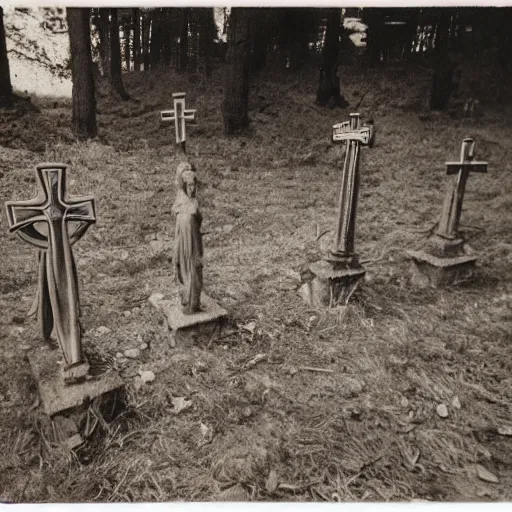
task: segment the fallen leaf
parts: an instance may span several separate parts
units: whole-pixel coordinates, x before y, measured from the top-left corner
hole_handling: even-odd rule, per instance
[[[268,493],[270,494],[274,493],[278,486],[278,478],[277,474],[275,470],[271,470],[266,481],[266,482],[265,486]]]
[[[443,403],[442,403],[438,405],[436,409],[437,414],[442,418],[444,418],[448,417],[448,410],[445,404]]]
[[[175,397],[177,398],[172,398],[173,407],[173,411],[176,415],[183,411],[191,407],[193,401],[187,400],[183,397]]]
[[[492,473],[482,466],[478,464],[476,466],[477,477],[484,481],[492,483],[499,483],[499,479]]]
[[[264,353],[259,353],[261,354],[257,354],[253,359],[246,363],[245,368],[248,369],[253,367],[257,364],[268,359],[268,354]]]

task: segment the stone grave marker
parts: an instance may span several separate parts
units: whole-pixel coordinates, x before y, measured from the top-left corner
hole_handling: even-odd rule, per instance
[[[176,217],[176,225],[174,245],[173,264],[175,280],[175,288],[164,293],[155,293],[149,299],[152,305],[163,314],[171,331],[173,342],[186,346],[204,342],[211,343],[220,333],[227,315],[226,311],[202,291],[203,285],[203,246],[201,230],[202,218],[197,197],[197,175],[188,162],[181,162],[177,167],[176,181],[177,195],[172,209]]]
[[[460,160],[456,162],[446,162],[448,176],[454,176],[448,186],[436,232],[428,241],[425,247],[421,250],[411,250],[406,252],[412,259],[412,282],[417,285],[438,287],[451,285],[470,279],[473,274],[477,257],[468,253],[464,238],[459,229],[466,183],[471,172],[487,173],[488,162],[476,161],[474,153],[475,141],[471,138],[464,138],[461,147]]]
[[[186,109],[185,102],[186,93],[181,92],[179,93],[173,93],[173,97],[174,109],[161,111],[161,123],[173,123],[175,127],[176,145],[177,143],[179,149],[184,153],[186,152],[186,125],[187,121],[194,123],[196,122],[196,109]]]
[[[80,310],[77,273],[72,247],[85,233],[90,225],[96,221],[94,197],[80,197],[66,198],[66,165],[61,163],[44,163],[36,166],[36,177],[38,185],[38,194],[34,199],[5,202],[9,231],[17,234],[20,238],[39,249],[37,312],[40,334],[47,345],[34,348],[28,355],[32,370],[37,381],[43,407],[49,417],[80,406],[95,398],[121,387],[123,383],[119,376],[113,372],[98,375],[90,366],[83,353],[81,339]],[[60,350],[49,350],[52,331],[55,331]],[[59,352],[63,360],[59,362]]]
[[[357,203],[360,183],[359,168],[360,146],[372,146],[374,137],[374,130],[373,125],[367,124],[360,126],[360,114],[352,113],[350,121],[334,125],[332,138],[333,142],[341,142],[346,144],[345,160],[342,173],[338,209],[338,213],[332,247],[322,260],[312,263],[309,268],[308,278],[300,288],[299,293],[309,304],[333,307],[346,304],[364,276],[365,272],[359,262],[354,246]]]

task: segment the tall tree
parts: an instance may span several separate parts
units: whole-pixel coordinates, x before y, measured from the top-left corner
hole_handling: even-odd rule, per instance
[[[148,71],[150,66],[150,34],[151,20],[148,13],[144,12],[142,16],[142,60],[144,71]]]
[[[181,19],[180,45],[178,71],[182,72],[187,70],[188,63],[188,47],[189,37],[188,39],[189,26],[190,8],[182,8],[181,11],[182,18]]]
[[[111,54],[110,29],[110,10],[107,8],[99,8],[99,37],[100,41],[99,48],[100,57],[103,76],[110,78],[111,72],[111,66],[110,62]]]
[[[338,60],[341,32],[341,9],[337,8],[330,8],[326,10],[327,12],[325,38],[322,56],[322,64],[320,70],[320,80],[316,95],[316,101],[319,105],[333,107],[338,106],[343,108],[348,106],[348,102],[341,94],[340,83],[340,79],[338,75]]]
[[[122,79],[121,55],[118,16],[118,9],[112,8],[110,11],[110,47],[111,51],[110,60],[110,77],[113,88],[118,93],[122,100],[127,100],[130,98],[124,87]]]
[[[141,65],[141,22],[140,11],[138,8],[134,8],[132,12],[133,23],[134,25],[133,45],[133,49],[134,71],[140,71]]]
[[[79,140],[95,137],[97,133],[95,89],[94,80],[91,46],[89,14],[89,8],[67,8],[67,19],[69,31],[72,79],[72,101],[73,105],[72,122],[72,131]]]
[[[249,24],[251,13],[251,8],[232,8],[228,28],[228,49],[226,57],[227,65],[224,89],[224,97],[222,106],[225,134],[231,134],[248,126],[249,122],[248,113],[249,85],[249,57],[250,39]]]
[[[0,6],[0,107],[10,105],[12,100],[12,88],[10,76],[9,64],[6,43],[6,38],[3,20],[3,8]]]

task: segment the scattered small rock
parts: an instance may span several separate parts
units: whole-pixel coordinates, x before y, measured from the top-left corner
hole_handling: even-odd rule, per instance
[[[123,312],[123,314],[125,317],[129,317],[131,316],[131,312],[127,310]]]
[[[119,359],[124,358],[124,357],[123,353],[119,352],[116,353],[116,358]]]
[[[173,410],[173,411],[176,415],[192,406],[192,401],[185,399],[187,398],[181,397],[174,397],[176,398],[172,398]]]
[[[406,407],[408,407],[409,403],[408,399],[404,396],[402,396],[400,401],[400,405],[405,408]]]
[[[242,329],[247,331],[253,334],[256,328],[256,323],[253,321],[241,326]]]
[[[499,483],[499,479],[492,473],[482,466],[478,464],[476,466],[477,477],[484,481],[492,483]]]
[[[442,418],[447,418],[449,414],[446,405],[443,403],[442,403],[438,405],[436,409],[437,414]]]
[[[155,253],[161,252],[164,248],[165,246],[165,242],[161,240],[152,240],[149,244],[152,252]]]
[[[202,445],[211,443],[213,439],[213,432],[212,428],[208,427],[208,426],[201,422],[200,425],[200,430],[203,440],[201,444]]]
[[[512,436],[512,426],[506,425],[505,426],[501,426],[497,428],[497,432],[499,435],[506,436]]]
[[[153,382],[156,378],[154,372],[153,372],[149,370],[142,370],[140,371],[139,372],[140,378],[143,383]]]
[[[123,250],[120,254],[120,259],[123,261],[127,260],[129,257],[129,252],[127,250]]]
[[[19,348],[24,351],[27,351],[31,349],[31,346],[30,345],[22,344],[18,346],[20,347]]]
[[[141,343],[139,347],[140,350],[147,350],[149,346],[148,345],[147,343]]]
[[[271,470],[267,478],[266,482],[265,487],[268,493],[270,494],[274,493],[278,486],[278,478],[277,473],[275,470]]]
[[[451,404],[455,409],[460,410],[461,408],[461,404],[459,398],[456,396],[454,396],[451,402]]]
[[[96,330],[96,335],[101,336],[106,334],[111,333],[111,329],[105,326],[99,326]]]
[[[248,406],[243,409],[242,413],[245,418],[247,418],[251,417],[253,413],[251,408]]]
[[[140,356],[140,350],[137,348],[131,348],[133,349],[128,349],[124,351],[124,355],[127,357],[131,359],[134,359]]]

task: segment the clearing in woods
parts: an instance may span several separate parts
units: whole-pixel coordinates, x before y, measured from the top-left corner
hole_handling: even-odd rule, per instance
[[[392,70],[365,75],[371,87],[360,107],[362,119],[374,118],[377,130],[376,147],[362,151],[362,181],[357,222],[356,247],[368,271],[367,281],[349,308],[329,313],[308,308],[296,292],[300,267],[320,257],[320,244],[330,240],[331,232],[316,241],[316,235],[334,227],[342,151],[330,143],[331,125],[348,119],[349,110],[322,110],[313,105],[316,71],[308,76],[256,81],[252,86],[249,135],[226,139],[221,132],[221,69],[208,84],[156,72],[126,75],[126,88],[137,101],[116,102],[99,91],[99,140],[78,145],[69,137],[70,105],[48,105],[20,116],[0,113],[0,196],[3,200],[27,198],[35,193],[34,165],[49,158],[69,162],[69,193],[96,196],[98,221],[75,247],[85,328],[84,346],[90,358],[119,369],[128,387],[124,414],[108,426],[99,423],[91,441],[74,455],[50,447],[41,432],[36,390],[24,354],[27,346],[37,343],[35,318],[26,318],[36,290],[36,250],[7,233],[4,212],[1,231],[0,320],[0,496],[11,501],[314,500],[512,500],[512,346],[510,342],[512,285],[512,189],[510,108],[491,108],[476,121],[441,115],[420,118],[410,99],[421,98],[421,76]],[[172,92],[183,91],[198,114],[198,125],[188,130],[187,151],[198,170],[205,232],[205,291],[229,311],[234,327],[229,335],[208,348],[171,348],[166,327],[146,299],[172,285],[171,259],[174,223],[171,213],[177,160],[172,127],[159,128],[159,111],[172,105]],[[475,137],[477,157],[489,161],[489,174],[472,176],[467,189],[462,222],[472,248],[480,254],[478,276],[472,283],[449,290],[412,290],[407,284],[408,261],[404,253],[418,244],[439,215],[446,184],[444,161],[456,158],[465,136]],[[362,95],[363,75],[354,69],[344,79],[344,92],[353,106]],[[155,382],[135,387],[139,370],[152,370]],[[140,348],[137,359],[115,357],[129,348]]]

